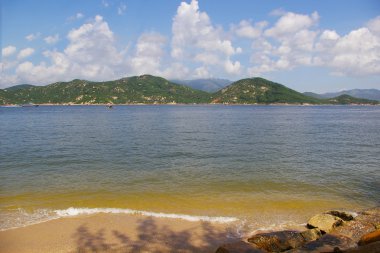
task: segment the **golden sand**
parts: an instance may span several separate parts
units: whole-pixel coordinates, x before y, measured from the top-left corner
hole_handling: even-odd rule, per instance
[[[229,241],[229,233],[226,225],[202,222],[192,222],[175,219],[145,217],[137,215],[115,214],[98,214],[69,218],[63,218],[25,227],[0,232],[0,252],[7,253],[62,252],[214,252],[218,246]]]

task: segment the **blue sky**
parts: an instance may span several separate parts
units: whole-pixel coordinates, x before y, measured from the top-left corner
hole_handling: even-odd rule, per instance
[[[1,45],[2,49],[0,89],[22,83],[43,85],[58,81],[67,81],[77,78],[97,81],[117,79],[121,77],[144,74],[158,75],[170,79],[225,78],[232,80],[249,77],[260,76],[286,85],[299,91],[327,92],[355,88],[380,88],[380,2],[376,0],[336,0],[332,1],[292,0],[286,1],[272,0],[200,1],[192,0],[183,1],[171,0],[162,1],[152,0],[139,1],[117,0],[2,0]]]

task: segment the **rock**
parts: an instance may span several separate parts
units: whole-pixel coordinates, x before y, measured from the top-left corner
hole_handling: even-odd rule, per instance
[[[322,235],[321,231],[317,228],[313,228],[315,229],[309,229],[300,233],[301,235],[304,239],[307,242],[319,239]]]
[[[324,234],[320,239],[313,241],[307,243],[301,247],[300,248],[289,251],[289,253],[304,253],[306,252],[310,253],[329,252],[341,252],[351,248],[356,247],[356,243],[349,238],[344,236],[336,236],[328,234]]]
[[[380,206],[378,207],[376,207],[364,210],[362,213],[363,214],[367,215],[371,215],[380,216]]]
[[[217,249],[215,253],[264,253],[267,251],[264,251],[258,248],[254,245],[243,241],[238,241],[240,242],[231,243],[223,245]]]
[[[308,222],[308,227],[314,228],[318,228],[322,231],[326,233],[330,232],[331,231],[335,228],[343,224],[343,220],[341,218],[328,214],[320,214],[313,216]]]
[[[334,229],[331,233],[337,235],[343,235],[352,238],[355,242],[359,241],[361,237],[365,235],[375,231],[380,222],[379,208],[373,208],[360,213],[354,220],[346,222],[341,226]]]
[[[355,219],[355,220],[348,222],[347,222],[343,225],[336,228],[331,232],[331,234],[336,235],[342,235],[348,237],[350,237],[353,241],[358,242],[360,238],[364,235],[374,231],[374,227],[372,223],[361,220],[359,220]]]
[[[373,225],[375,228],[380,225],[380,208],[372,208],[374,209],[369,209],[359,214],[355,219],[359,221],[365,222],[373,224]]]
[[[380,230],[376,230],[376,231],[366,234],[363,236],[361,238],[358,243],[358,245],[366,245],[375,242],[380,241]]]
[[[259,248],[263,249],[270,252],[279,252],[288,250],[296,248],[301,246],[307,241],[302,237],[301,233],[294,231],[280,231],[278,232],[273,232],[254,235],[254,236],[248,239],[248,242],[255,244]]]
[[[349,221],[355,219],[353,218],[357,216],[357,214],[353,212],[345,211],[332,210],[325,213],[328,214],[329,214],[340,218],[345,221]]]
[[[345,250],[344,253],[380,253],[380,241],[379,241],[372,243],[362,246],[350,249],[349,248],[346,252]]]

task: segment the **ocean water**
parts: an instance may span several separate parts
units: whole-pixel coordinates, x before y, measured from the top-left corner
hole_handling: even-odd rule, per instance
[[[113,110],[102,106],[45,106],[26,108],[0,108],[0,230],[27,225],[61,217],[101,212],[136,214],[177,219],[200,220],[215,222],[237,222],[247,230],[303,223],[313,214],[330,209],[360,209],[380,204],[380,106],[280,106],[163,105],[115,106]]]

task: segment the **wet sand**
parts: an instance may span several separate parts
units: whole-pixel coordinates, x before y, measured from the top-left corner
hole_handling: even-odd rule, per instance
[[[7,253],[62,252],[215,252],[216,248],[222,244],[234,240],[232,233],[227,229],[228,225],[224,224],[201,222],[192,222],[176,219],[160,218],[156,218],[137,215],[115,214],[98,214],[92,215],[66,218],[62,218],[21,228],[13,229],[0,232],[0,252]]]

